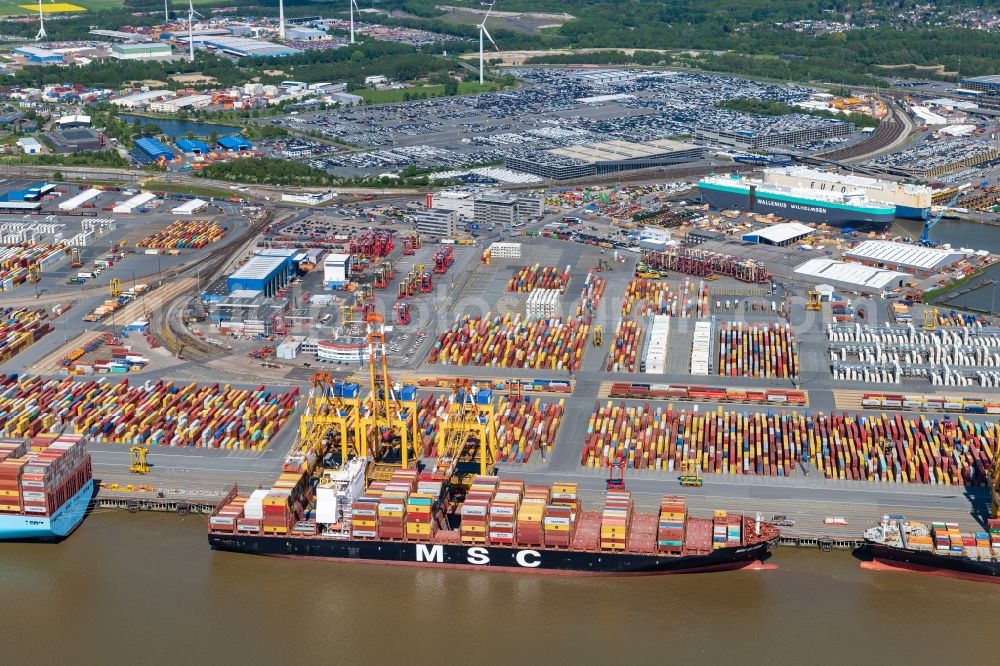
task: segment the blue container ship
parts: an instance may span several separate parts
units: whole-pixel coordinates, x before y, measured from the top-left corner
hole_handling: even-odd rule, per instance
[[[39,516],[28,514],[0,514],[0,541],[19,540],[60,540],[70,535],[83,521],[94,493],[94,479],[89,479],[79,491],[63,504],[50,516]]]

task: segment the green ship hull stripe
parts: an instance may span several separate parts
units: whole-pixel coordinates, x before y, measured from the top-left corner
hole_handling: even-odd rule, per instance
[[[874,215],[895,214],[895,206],[887,206],[883,208],[868,208],[834,203],[817,200],[810,200],[769,192],[758,192],[757,197],[777,200],[805,205],[822,206]],[[698,182],[698,186],[707,189],[711,189],[741,195],[749,196],[749,188],[745,189],[720,185],[713,183]]]

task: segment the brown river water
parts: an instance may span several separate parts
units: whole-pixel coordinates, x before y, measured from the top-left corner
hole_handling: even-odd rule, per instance
[[[865,571],[846,550],[827,554],[779,547],[769,561],[779,569],[660,577],[604,578],[511,574],[280,559],[215,552],[207,546],[204,517],[96,512],[63,544],[0,543],[0,597],[5,611],[0,622],[0,651],[4,664],[392,664],[605,664],[616,663],[869,664],[994,663],[996,623],[1000,618],[1000,586],[917,574]]]

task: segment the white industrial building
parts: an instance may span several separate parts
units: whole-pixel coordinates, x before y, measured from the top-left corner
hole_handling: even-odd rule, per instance
[[[452,238],[456,234],[458,223],[458,215],[455,210],[444,208],[434,208],[415,211],[413,215],[416,230],[420,235],[438,238]]]
[[[94,188],[83,191],[72,197],[58,204],[59,210],[66,212],[75,210],[100,195],[102,191]]]
[[[116,204],[112,210],[113,213],[119,213],[128,214],[136,211],[157,198],[156,194],[149,192],[145,192],[134,196],[127,200]]]
[[[796,267],[795,274],[807,281],[826,284],[838,289],[853,291],[879,292],[901,288],[910,276],[904,273],[853,263],[848,263],[825,258],[811,259]]]
[[[203,94],[194,94],[167,100],[149,103],[149,110],[154,112],[165,113],[174,113],[183,109],[194,109],[208,107],[212,102],[212,96]]]
[[[806,238],[815,231],[812,227],[796,222],[788,222],[760,228],[744,234],[741,239],[747,242],[780,246],[785,246]]]
[[[366,339],[360,338],[340,338],[333,340],[319,340],[316,344],[316,356],[323,360],[335,362],[360,364],[367,361],[369,357],[369,349]]]
[[[278,359],[289,360],[295,359],[300,352],[305,341],[305,336],[288,336],[276,349],[276,356]]]
[[[512,195],[497,193],[485,193],[476,197],[474,201],[474,214],[473,218],[480,227],[491,225],[500,226],[511,226],[517,219],[518,198]]]
[[[40,154],[43,150],[43,146],[37,139],[30,137],[26,137],[17,139],[17,145],[21,148],[24,153],[29,155]]]
[[[200,213],[207,207],[208,202],[197,198],[190,200],[179,206],[174,208],[171,212],[175,215],[190,215]]]
[[[472,190],[456,189],[444,190],[434,193],[429,197],[430,201],[428,207],[433,209],[442,208],[453,210],[458,214],[459,218],[470,220],[474,217],[475,205],[475,194]]]
[[[111,57],[120,60],[162,60],[169,59],[173,56],[170,44],[161,42],[139,42],[137,43],[124,43],[111,45],[110,52]]]
[[[149,90],[109,100],[113,105],[129,109],[143,108],[149,104],[155,102],[170,99],[176,96],[176,92],[169,90]]]
[[[326,256],[324,260],[324,287],[330,289],[337,289],[343,287],[349,280],[351,258],[350,254],[333,253]]]
[[[963,259],[965,255],[959,251],[925,247],[897,242],[876,240],[866,240],[843,254],[845,258],[870,266],[928,277],[947,269]]]

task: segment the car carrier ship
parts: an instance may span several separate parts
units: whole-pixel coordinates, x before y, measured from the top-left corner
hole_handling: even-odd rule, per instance
[[[871,556],[871,561],[863,563],[866,568],[917,571],[973,580],[986,580],[1000,584],[1000,519],[994,518],[988,521],[988,531],[962,535],[955,523],[933,522],[929,525],[921,522],[907,520],[902,516],[885,515],[880,525],[864,532],[865,549]]]
[[[0,440],[0,540],[59,540],[69,535],[81,523],[87,512],[94,490],[91,461],[82,438],[77,435],[50,435],[33,437],[28,441]]]
[[[811,192],[837,192],[842,193],[859,190],[871,201],[895,206],[895,217],[907,219],[927,219],[931,214],[933,190],[926,186],[850,174],[842,174],[801,166],[779,168],[771,168],[763,170],[763,181],[766,183],[807,190]]]
[[[755,213],[770,214],[801,221],[840,227],[853,227],[869,229],[884,229],[891,225],[895,219],[896,205],[872,201],[861,190],[855,189],[843,192],[825,191],[791,187],[743,177],[738,174],[725,176],[707,176],[697,183],[703,201],[716,208],[723,209],[737,209]]]
[[[274,487],[240,495],[236,488],[209,519],[208,540],[213,549],[253,554],[407,565],[565,574],[646,575],[717,571],[751,566],[765,558],[779,535],[777,528],[757,518],[717,511],[711,518],[689,517],[683,497],[663,497],[658,513],[636,512],[629,490],[610,487],[601,511],[584,509],[575,482],[528,486],[522,481],[485,475],[474,476],[466,489],[456,490],[440,472],[397,469],[387,481],[366,482],[367,461],[355,457],[339,469],[325,469],[313,492],[307,472],[283,473]]]

